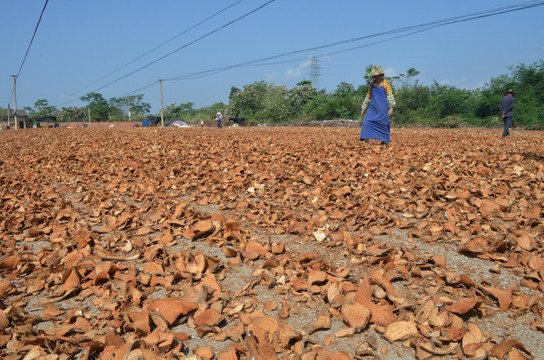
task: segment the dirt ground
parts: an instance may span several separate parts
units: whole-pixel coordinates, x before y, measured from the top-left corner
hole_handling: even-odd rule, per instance
[[[35,129],[0,132],[0,247],[0,356],[4,359],[362,359],[544,359],[544,209],[544,132],[514,131],[508,139],[500,139],[501,131],[481,130],[392,129],[391,146],[358,141],[358,129],[330,128],[179,128]]]

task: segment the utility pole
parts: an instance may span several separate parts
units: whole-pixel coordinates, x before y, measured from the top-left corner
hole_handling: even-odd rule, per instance
[[[15,126],[15,130],[17,130],[19,126],[18,122],[17,111],[16,89],[16,81],[17,75],[11,75],[13,78],[13,83],[14,101],[14,114]],[[25,124],[26,126],[26,121]]]
[[[7,111],[7,127],[10,128],[9,125],[10,127],[10,105],[8,102]]]
[[[88,111],[88,114],[89,126],[90,128],[91,118],[90,112],[90,108],[88,105],[88,109],[87,107]]]
[[[164,119],[163,104],[163,100],[162,83],[162,79],[159,79],[160,89],[160,93],[161,111],[161,127],[164,127]]]
[[[130,102],[130,96],[127,96],[127,101],[128,115],[128,119],[129,123],[131,121],[131,117]]]

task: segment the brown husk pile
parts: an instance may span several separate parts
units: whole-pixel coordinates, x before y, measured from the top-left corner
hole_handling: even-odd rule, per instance
[[[504,142],[497,131],[469,130],[393,130],[392,146],[366,145],[358,141],[358,129],[275,128],[269,129],[38,129],[0,132],[1,251],[0,262],[0,356],[4,359],[282,359],[418,358],[530,359],[540,354],[526,339],[483,329],[502,313],[515,324],[523,316],[523,326],[541,340],[544,329],[543,313],[544,269],[544,152],[542,132],[516,132]],[[467,267],[449,267],[450,259],[431,250],[449,246]],[[482,278],[475,269],[489,265],[493,276]],[[507,275],[517,280],[505,287],[500,279]]]

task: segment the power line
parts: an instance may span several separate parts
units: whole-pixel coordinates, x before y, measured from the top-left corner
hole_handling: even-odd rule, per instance
[[[391,38],[377,41],[328,53],[329,54],[337,54],[375,45],[405,37],[440,27],[448,25],[470,21],[517,11],[528,9],[544,5],[544,1],[529,1],[499,8],[472,13],[417,25],[413,25],[349,39],[308,48],[288,52],[270,56],[263,58],[220,67],[213,69],[200,71],[166,79],[162,81],[177,81],[193,79],[217,74],[234,68],[250,66],[263,66],[304,60],[307,58],[300,58],[288,60],[269,62],[269,61],[283,57],[319,50],[383,36],[401,34]],[[158,61],[214,32],[230,24],[229,23],[215,30],[192,42],[154,61],[153,63]],[[154,82],[136,90],[127,93],[132,94],[158,84]],[[135,71],[114,81],[114,82],[130,75]],[[263,7],[269,4],[272,0],[262,6]],[[143,67],[151,65],[151,63]]]
[[[186,44],[179,48],[174,50],[169,53],[129,73],[114,80],[99,88],[94,91],[100,90],[112,84],[133,74],[144,69],[149,66],[156,63],[161,60],[205,38],[233,24],[254,13],[268,5],[277,0],[269,0],[269,1],[255,9],[227,23],[220,27],[215,29],[196,39]]]
[[[235,19],[219,27],[176,49],[136,69],[94,90],[93,92],[96,92],[123,79],[152,65],[160,61],[201,40],[231,25],[260,10],[270,4],[277,0],[269,0],[264,4]],[[72,99],[62,104],[68,103],[78,99]]]
[[[188,80],[217,74],[237,67],[254,66],[264,66],[306,60],[306,58],[299,58],[287,60],[271,62],[264,62],[270,60],[301,53],[345,44],[377,37],[401,33],[409,31],[408,33],[402,34],[383,40],[373,42],[328,53],[330,55],[338,54],[355,50],[395,40],[413,35],[436,28],[457,23],[465,22],[525,9],[538,6],[544,5],[544,1],[535,2],[526,2],[512,6],[472,13],[427,23],[399,28],[345,40],[305,49],[275,55],[260,59],[193,73],[166,79],[162,81],[173,81]],[[126,95],[129,95],[158,84],[154,82],[131,92]]]
[[[157,82],[155,81],[151,83],[142,87],[132,91],[120,97],[130,96],[129,95],[139,92],[148,88],[152,86],[157,85]]]
[[[263,64],[263,62],[279,58],[302,53],[325,49],[326,48],[338,46],[382,36],[391,35],[406,32],[410,33],[398,36],[389,39],[375,42],[347,49],[340,50],[333,53],[341,53],[381,43],[384,41],[389,41],[447,25],[469,21],[526,9],[544,5],[544,1],[531,1],[505,7],[468,14],[440,20],[417,25],[413,25],[349,39],[326,44],[304,49],[292,51],[259,59],[221,67],[209,70],[200,71],[166,79],[163,81],[171,81],[193,79],[211,75],[239,67],[268,65],[273,63]],[[302,59],[296,59],[280,62],[276,62],[273,64],[298,61]]]
[[[33,42],[43,15],[48,3],[48,0],[46,0],[43,7],[36,25],[32,36],[29,44],[26,51],[23,59],[16,75],[14,75],[16,79],[20,74],[22,70],[22,69],[30,50],[31,46]],[[12,90],[12,92],[8,104],[11,103],[14,94]]]
[[[93,82],[67,95],[69,97],[93,85],[133,63],[177,38],[209,20],[227,10],[233,7],[244,0],[239,0],[209,16],[192,26],[188,28],[156,46],[130,61],[123,65],[117,68]]]
[[[30,42],[26,51],[25,55],[21,64],[19,68],[18,72],[16,76],[18,77],[20,75],[21,71],[26,59],[38,29],[40,23],[44,12],[48,3],[48,0],[46,0],[42,10],[35,28]]]

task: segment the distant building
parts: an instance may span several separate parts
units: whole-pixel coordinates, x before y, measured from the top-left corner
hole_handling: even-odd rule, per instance
[[[48,127],[56,127],[60,126],[57,123],[57,117],[55,116],[39,116],[35,118],[33,125],[33,127],[37,128]]]
[[[0,126],[4,129],[15,129],[15,116],[13,108],[8,111],[7,109],[2,111],[0,115]],[[17,111],[17,119],[19,123],[19,129],[24,129],[26,124],[26,128],[32,128],[32,124],[29,120],[28,116],[25,110],[19,109]]]

